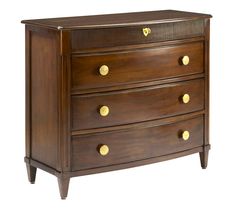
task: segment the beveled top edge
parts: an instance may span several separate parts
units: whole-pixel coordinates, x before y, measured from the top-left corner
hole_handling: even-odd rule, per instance
[[[70,29],[76,29],[97,28],[101,28],[138,25],[160,23],[181,21],[194,19],[211,18],[212,16],[207,14],[187,12],[183,11],[169,10],[163,10],[159,11],[150,11],[142,12],[126,13],[106,14],[90,16],[65,17],[58,18],[40,19],[26,20],[20,21],[25,24],[38,26],[48,28],[59,30]]]

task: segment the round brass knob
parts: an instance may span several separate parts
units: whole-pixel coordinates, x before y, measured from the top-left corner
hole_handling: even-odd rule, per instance
[[[190,57],[186,55],[182,57],[182,64],[186,66],[187,64],[188,66],[190,59],[188,58]]]
[[[101,106],[99,110],[100,115],[103,116],[107,116],[109,113],[109,107],[107,106]]]
[[[145,35],[146,37],[151,33],[151,29],[149,28],[145,28],[141,29],[143,30],[144,37]]]
[[[99,151],[100,155],[105,156],[109,153],[109,147],[106,145],[101,145],[101,148],[100,146]]]
[[[190,95],[189,94],[185,94],[182,96],[182,100],[184,104],[185,104],[189,103],[190,99]]]
[[[189,131],[183,131],[182,135],[182,139],[186,141],[190,138],[190,134]]]
[[[109,73],[109,67],[106,65],[102,65],[99,69],[99,71],[100,75],[105,76]]]

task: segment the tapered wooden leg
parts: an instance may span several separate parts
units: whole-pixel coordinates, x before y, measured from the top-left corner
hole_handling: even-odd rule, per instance
[[[58,182],[59,188],[61,199],[66,199],[68,192],[69,185],[70,179],[71,178],[59,178],[58,176]]]
[[[26,164],[27,171],[28,177],[29,182],[32,184],[36,183],[35,182],[37,168],[30,165],[31,164]]]
[[[202,169],[206,169],[207,167],[208,162],[208,158],[209,150],[203,150],[203,151],[199,153],[200,157],[201,165]]]

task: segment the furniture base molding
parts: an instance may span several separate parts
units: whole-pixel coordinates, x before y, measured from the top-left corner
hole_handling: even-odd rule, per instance
[[[30,158],[25,157],[25,162],[27,167],[27,171],[29,176],[29,182],[33,184],[34,184],[36,175],[36,172],[37,168],[38,168],[47,172],[57,177],[60,193],[61,199],[66,199],[68,192],[70,178],[74,177],[87,175],[105,172],[109,171],[120,170],[132,167],[136,167],[144,165],[151,164],[168,160],[199,153],[201,162],[201,165],[202,169],[206,169],[207,165],[208,155],[208,153],[210,149],[210,145],[206,145],[206,146],[199,147],[192,149],[171,154],[137,161],[115,165],[108,166],[97,168],[87,169],[76,171],[64,172],[60,172],[44,164],[34,160]]]

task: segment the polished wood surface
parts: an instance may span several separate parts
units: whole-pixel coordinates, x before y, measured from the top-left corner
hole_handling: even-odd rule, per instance
[[[197,111],[189,113],[179,115],[175,116],[172,116],[164,118],[156,119],[148,121],[140,122],[124,125],[118,125],[107,127],[94,128],[88,129],[71,131],[71,135],[74,136],[89,134],[93,134],[107,132],[117,131],[121,131],[130,130],[134,128],[137,129],[141,129],[150,127],[154,127],[173,123],[177,121],[182,121],[202,115],[204,115],[204,110],[199,110],[201,111]]]
[[[190,20],[195,19],[199,19],[210,18],[212,15],[196,13],[180,11],[170,10],[163,10],[161,11],[157,11],[137,12],[131,13],[109,14],[90,16],[69,17],[55,18],[44,19],[26,20],[22,21],[22,23],[44,27],[55,29],[58,29],[58,25],[65,29],[88,28],[101,28],[113,26],[129,26],[138,24],[142,23],[143,24],[157,23],[172,22],[177,22]]]
[[[101,166],[112,165],[150,158],[164,155],[186,150],[203,145],[203,116],[197,118],[172,124],[161,126],[135,130],[135,129],[122,132],[117,132],[105,133],[94,135],[87,135],[75,137],[72,140],[72,170],[88,169]],[[109,153],[105,156],[101,156],[98,151],[98,146],[105,143],[109,148]],[[184,141],[181,136],[182,130],[186,130],[190,131],[190,137],[188,141]]]
[[[67,195],[68,195],[68,191],[69,187],[70,177],[64,178],[59,177],[57,178],[60,192],[61,199],[66,199]]]
[[[201,73],[204,71],[203,51],[204,47],[203,42],[197,42],[193,43],[189,43],[180,45],[167,46],[149,49],[149,48],[140,50],[111,53],[80,55],[76,55],[72,57],[72,89],[77,90],[81,90],[91,88],[104,87],[122,85],[140,82],[154,81],[155,80],[194,74]],[[108,74],[105,76],[100,75],[99,68],[104,64],[108,66],[109,70]],[[183,65],[181,60],[185,55],[189,56],[190,62],[187,66]]]
[[[57,176],[61,199],[66,199],[68,192],[70,177],[127,168],[167,160],[192,154],[199,153],[202,168],[206,168],[208,163],[209,141],[209,57],[210,15],[168,10],[162,11],[92,16],[31,20],[22,21],[26,26],[25,34],[26,54],[26,154],[25,159],[29,181],[34,184],[37,168]],[[103,72],[103,77],[99,73],[99,69],[103,64],[109,68]],[[184,131],[189,131],[189,140],[183,140],[182,135]],[[183,56],[189,56],[189,65],[186,57],[184,66],[182,62]],[[100,106],[107,106],[106,110],[100,110]],[[185,95],[185,104],[181,98]],[[186,97],[190,96],[188,104]],[[143,27],[147,33],[143,34]]]
[[[102,127],[125,124],[150,120],[192,112],[204,109],[204,80],[200,79],[190,81],[159,86],[153,87],[148,87],[124,91],[104,93],[85,95],[77,96],[73,96],[71,101],[72,111],[72,130],[77,130]],[[99,113],[99,109],[103,104],[109,107],[110,112],[108,116],[102,117]],[[190,102],[185,105],[182,101],[182,96],[186,93],[190,94]]]
[[[205,147],[209,145],[209,118],[210,90],[210,70],[209,72],[210,66],[210,23],[210,19],[206,19],[204,20],[205,30],[205,47],[204,54],[205,60],[204,64],[205,74],[205,106],[204,125],[205,129],[204,136],[204,141],[203,150],[200,154],[201,167],[206,170],[208,163],[209,148]]]
[[[153,43],[155,42],[172,40],[179,39],[185,39],[185,38],[202,36],[204,32],[204,23],[202,19],[183,22],[179,22],[159,24],[153,24],[143,25],[132,27],[123,27],[96,29],[88,29],[76,30],[72,31],[72,52],[94,49],[100,49],[110,47],[125,46],[137,44]],[[148,36],[144,36],[142,29],[146,27],[150,28],[151,32]],[[89,39],[89,42],[86,40]]]
[[[27,163],[26,165],[28,177],[29,182],[32,184],[36,183],[35,182],[36,176],[37,168]]]
[[[63,175],[68,175],[69,177],[73,177],[85,175],[93,174],[110,171],[118,170],[145,165],[164,161],[181,157],[197,153],[203,152],[204,150],[209,151],[210,149],[210,145],[205,145],[207,146],[203,147],[202,146],[191,149],[161,156],[131,162],[113,165],[94,168],[88,169],[84,169],[77,171],[64,172]],[[54,169],[43,164],[38,161],[32,159],[29,161],[33,164],[32,165],[58,177],[62,174],[61,173]]]
[[[58,47],[55,39],[57,35],[54,31],[47,31],[38,33],[32,31],[30,38],[31,44],[30,59],[31,81],[30,88],[31,102],[30,106],[31,114],[31,157],[44,163],[55,168],[56,167],[57,159],[56,161],[57,156],[58,136],[57,132],[58,112],[58,101],[57,97],[58,93],[57,85],[58,87],[57,78]]]

